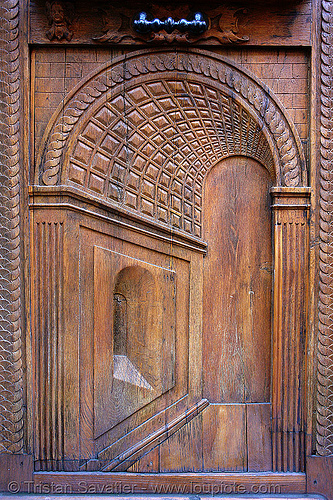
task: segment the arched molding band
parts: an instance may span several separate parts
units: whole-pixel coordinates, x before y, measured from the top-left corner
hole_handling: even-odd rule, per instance
[[[291,186],[306,185],[305,159],[297,132],[280,104],[265,85],[259,83],[255,77],[247,75],[238,66],[224,58],[217,56],[213,56],[207,52],[198,50],[190,53],[186,52],[162,52],[158,51],[148,56],[141,52],[123,56],[106,65],[96,74],[87,78],[80,86],[75,88],[69,95],[64,104],[60,106],[51,120],[44,137],[45,148],[39,158],[36,183],[42,182],[47,185],[54,185],[59,183],[59,175],[62,153],[68,138],[74,127],[82,115],[93,102],[111,89],[115,89],[119,85],[124,85],[133,78],[149,74],[151,78],[156,73],[163,73],[169,71],[176,72],[177,76],[185,79],[192,75],[208,77],[212,85],[219,84],[233,93],[235,97],[239,96],[245,100],[257,116],[258,124],[265,123],[274,141],[279,152],[280,164],[276,166],[281,172],[281,185]]]
[[[39,157],[35,182],[51,186],[58,184],[79,186],[104,198],[199,237],[201,233],[202,208],[201,203],[204,180],[208,171],[223,158],[240,155],[254,158],[269,170],[275,185],[294,187],[306,184],[305,160],[296,130],[268,89],[231,62],[203,51],[187,52],[156,52],[148,56],[141,52],[119,58],[104,67],[72,92],[62,106],[58,108],[47,129],[43,141],[45,147]]]
[[[0,249],[0,299],[1,303],[0,314],[0,413],[1,417],[0,434],[0,453],[22,453],[23,445],[23,382],[21,336],[21,302],[20,221],[20,149],[21,145],[20,136],[20,106],[21,100],[20,71],[19,22],[19,0],[5,0],[0,7],[1,26],[0,37],[0,46],[1,60],[0,65],[1,83],[0,106],[0,162],[1,180],[0,203],[1,208],[0,223],[1,244]]]
[[[333,236],[332,232],[333,192],[333,182],[332,159],[333,155],[332,98],[333,59],[332,50],[333,0],[322,0],[321,25],[321,113],[320,178],[319,225],[320,235],[319,258],[319,294],[318,307],[319,311],[318,322],[317,382],[316,423],[315,449],[318,455],[324,456],[333,455]]]

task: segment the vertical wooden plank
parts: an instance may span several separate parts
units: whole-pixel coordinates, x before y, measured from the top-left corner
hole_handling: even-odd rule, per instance
[[[200,414],[184,426],[178,431],[160,445],[160,471],[165,472],[202,471],[202,414]]]
[[[134,463],[131,467],[127,469],[127,472],[131,472],[150,473],[159,472],[160,470],[159,446],[157,446],[152,450],[141,458],[141,459]]]
[[[271,406],[268,402],[264,404],[246,404],[247,422],[247,452],[248,470],[249,472],[270,471],[272,467],[271,427]]]
[[[80,438],[80,395],[79,372],[79,316],[80,308],[79,285],[79,226],[77,218],[72,214],[68,214],[64,225],[63,238],[63,297],[62,301],[63,325],[63,379],[64,402],[63,407],[63,412],[64,430],[63,434],[64,464],[64,470],[78,470],[79,465],[78,454]]]
[[[204,260],[202,255],[193,253],[191,257],[190,268],[189,292],[186,289],[186,294],[178,295],[177,299],[180,303],[178,308],[186,311],[186,318],[188,318],[188,342],[189,360],[188,375],[190,382],[189,386],[190,392],[190,404],[201,398],[202,386],[202,330],[203,285],[203,262]],[[187,280],[187,275],[183,272],[183,281]],[[177,323],[180,324],[180,316],[178,312]],[[182,327],[186,332],[186,324]],[[190,298],[187,300],[188,293]],[[184,348],[183,353],[187,352]]]
[[[208,244],[208,253],[204,261],[203,334],[203,365],[204,395],[209,401],[217,403],[268,402],[270,395],[270,363],[272,260],[271,237],[271,215],[269,189],[272,181],[268,171],[258,163],[248,158],[237,157],[227,159],[215,166],[207,176],[204,199],[204,237]]]
[[[205,471],[247,471],[246,433],[246,414],[245,405],[241,404],[212,404],[202,412],[203,420],[203,462]]]
[[[110,396],[113,386],[113,372],[114,368],[113,357],[113,335],[112,331],[113,307],[113,287],[114,277],[112,274],[111,257],[110,253],[97,247],[94,247],[94,404],[94,434],[98,436],[100,426],[101,415],[107,415],[107,408],[110,404]],[[119,401],[120,406],[122,401]]]
[[[274,199],[273,203],[275,224],[274,232],[275,242],[274,320],[273,339],[272,418],[273,470],[281,472],[299,472],[304,470],[304,429],[305,381],[304,376],[305,364],[305,348],[307,321],[307,305],[308,241],[308,228],[309,188],[272,188]]]

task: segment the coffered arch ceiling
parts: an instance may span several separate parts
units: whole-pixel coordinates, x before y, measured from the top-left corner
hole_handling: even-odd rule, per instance
[[[206,174],[221,159],[231,156],[248,156],[260,162],[269,172],[275,185],[295,187],[306,185],[305,163],[300,141],[294,127],[287,117],[280,104],[267,88],[229,61],[220,57],[213,57],[204,51],[184,52],[157,51],[148,56],[141,52],[119,58],[89,78],[71,93],[50,121],[43,142],[45,146],[39,157],[35,182],[44,185],[68,185],[82,189],[102,199],[201,237],[202,191]]]

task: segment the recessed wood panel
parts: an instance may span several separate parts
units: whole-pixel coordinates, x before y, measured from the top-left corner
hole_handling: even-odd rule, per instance
[[[202,458],[202,416],[206,410],[204,410],[202,414],[200,414],[189,422],[166,441],[160,445],[160,472],[172,472],[195,471],[201,471],[203,467]]]
[[[268,471],[272,469],[272,457],[271,434],[271,406],[268,402],[264,404],[246,404],[247,420],[247,450],[248,470],[249,472],[262,471]]]
[[[94,419],[94,431],[96,437],[113,427],[142,407],[173,387],[175,383],[175,274],[172,270],[152,265],[116,252],[95,246],[94,251]]]
[[[246,412],[245,405],[239,404],[224,404],[226,405],[212,404],[203,413],[203,462],[205,471],[247,471],[246,437]]]
[[[271,218],[269,192],[271,180],[267,171],[258,163],[248,158],[234,157],[223,161],[214,167],[207,177],[204,192],[204,236],[208,244],[208,252],[204,262],[203,337],[203,359],[204,395],[212,402],[264,402],[270,399],[270,353],[271,319],[272,257],[271,234]]]

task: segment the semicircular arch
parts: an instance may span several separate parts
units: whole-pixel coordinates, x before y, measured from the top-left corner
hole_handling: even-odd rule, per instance
[[[295,187],[306,185],[305,161],[298,135],[282,106],[266,87],[230,61],[203,51],[157,51],[148,55],[141,52],[119,58],[89,78],[71,93],[50,121],[43,142],[45,146],[39,158],[36,183],[46,185],[67,184],[84,189],[102,198],[201,237],[202,186],[206,175],[216,163],[229,156],[247,156],[260,162],[270,172],[274,185]]]

